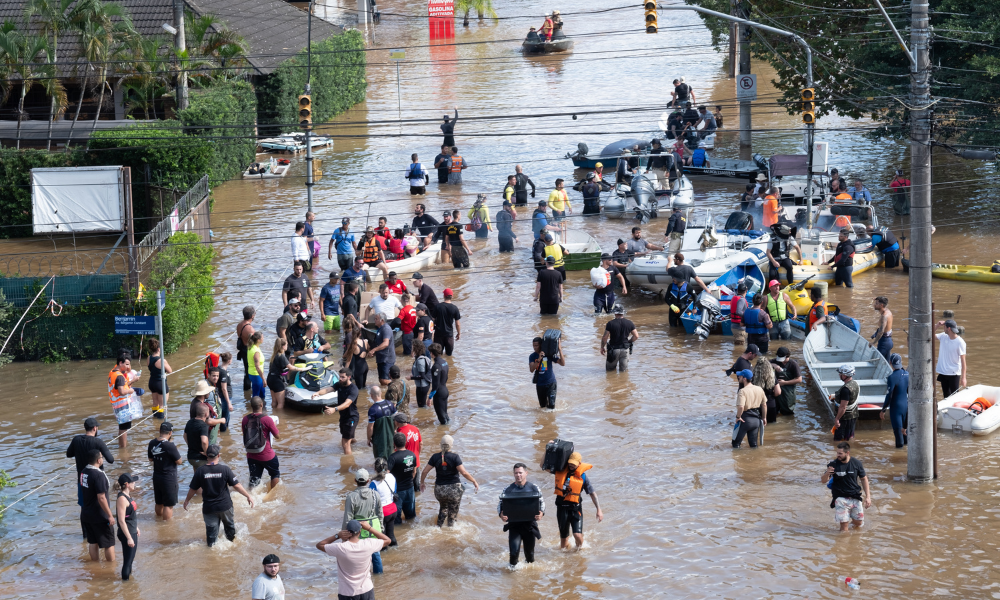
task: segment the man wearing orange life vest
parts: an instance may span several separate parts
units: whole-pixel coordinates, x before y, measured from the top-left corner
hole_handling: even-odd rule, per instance
[[[451,149],[450,166],[448,181],[449,184],[462,184],[462,171],[469,167],[464,158],[458,154],[458,148],[453,146]]]
[[[130,354],[123,352],[118,355],[116,366],[109,372],[108,381],[108,388],[109,398],[119,426],[119,447],[124,449],[127,445],[127,432],[132,426],[132,417],[131,404],[133,396],[141,396],[146,392],[141,388],[131,388],[130,384],[138,378],[138,374],[133,374],[130,361]]]
[[[808,313],[807,336],[811,331],[816,331],[819,325],[827,321],[827,310],[826,303],[823,299],[822,292],[817,286],[810,289],[810,298],[813,304]]]
[[[772,186],[764,199],[763,212],[763,225],[765,229],[769,228],[779,222],[780,218],[781,207],[778,196],[779,192],[777,187]]]
[[[560,535],[560,548],[565,549],[569,548],[569,536],[571,528],[577,550],[582,547],[584,539],[581,496],[584,492],[590,496],[596,508],[596,516],[599,523],[603,520],[603,514],[596,494],[591,483],[586,475],[586,471],[592,468],[592,465],[582,462],[582,456],[577,452],[573,452],[568,459],[566,468],[555,473],[555,488],[557,512],[557,519]]]
[[[554,24],[551,13],[545,15],[545,19],[541,27],[538,32],[540,37],[545,41],[550,41],[554,28]]]

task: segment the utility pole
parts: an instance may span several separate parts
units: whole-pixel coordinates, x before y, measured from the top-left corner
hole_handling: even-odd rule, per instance
[[[162,310],[165,305],[165,290],[159,290],[156,292],[157,312],[157,318],[156,322],[162,362],[165,366],[165,350],[163,328]],[[168,390],[166,379],[167,374],[165,368],[161,368],[161,390]],[[164,421],[167,419],[167,408],[166,395],[163,395],[162,406],[162,417]]]
[[[730,23],[729,41],[728,74],[728,78],[735,78],[736,74],[737,50],[736,51],[740,28],[736,23]],[[737,0],[731,0],[731,15],[735,17],[740,17],[737,7]]]
[[[936,419],[932,357],[933,349],[931,250],[931,138],[929,30],[928,0],[912,0],[911,5],[911,73],[910,114],[911,142],[911,232],[909,298],[909,334],[908,338],[910,379],[907,478],[912,481],[930,481],[934,475],[934,459],[933,448]]]
[[[740,111],[739,156],[741,160],[752,160],[752,134],[751,101],[740,101]],[[740,31],[739,40],[739,75],[751,74],[750,38],[752,31],[750,25],[735,26]],[[736,0],[736,16],[745,20],[749,19],[748,11],[741,0]]]
[[[307,77],[303,95],[310,96],[310,123],[305,130],[305,134],[307,173],[306,179],[307,195],[307,210],[313,213],[313,160],[310,135],[311,133],[311,24],[315,0],[310,0],[308,17],[307,34]]]
[[[173,0],[174,21],[176,29],[175,38],[175,48],[179,55],[186,50],[184,14],[184,0]],[[188,92],[187,71],[180,67],[177,80],[177,106],[179,110],[187,109],[189,97]]]

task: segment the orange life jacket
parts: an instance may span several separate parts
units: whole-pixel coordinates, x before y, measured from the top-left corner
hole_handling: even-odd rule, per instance
[[[120,376],[124,377],[127,386],[128,379],[128,375],[121,372],[116,365],[109,373],[108,391],[110,401],[114,410],[121,409],[128,405],[130,394],[121,394],[115,384],[116,379]]]
[[[375,262],[379,260],[379,246],[377,242],[377,238],[373,237],[369,240],[365,240],[364,244],[362,257],[365,262]]]
[[[853,203],[853,197],[849,194],[845,192],[839,192],[835,197],[836,200],[841,201],[852,201]]]
[[[821,300],[812,306],[809,312],[807,330],[807,335],[811,331],[813,326],[821,317],[826,315],[826,311],[827,309],[825,300]],[[822,314],[817,316],[817,308],[822,307]]]
[[[451,164],[450,173],[461,173],[464,161],[460,155],[453,155],[451,158]]]
[[[851,228],[851,220],[849,216],[845,215],[837,216],[834,226],[836,228]]]
[[[565,502],[574,503],[579,503],[583,487],[583,473],[592,468],[592,465],[582,462],[570,476],[568,468],[562,471],[555,473],[555,493],[558,498],[562,498]],[[569,480],[567,485],[567,476]]]
[[[211,352],[207,352],[205,362],[205,367],[203,371],[203,375],[207,378],[208,376],[208,369],[214,367],[219,367],[221,363],[221,357],[219,353]]]

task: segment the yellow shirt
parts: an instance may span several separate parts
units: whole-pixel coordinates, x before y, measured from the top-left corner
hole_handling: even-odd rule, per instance
[[[565,190],[553,190],[548,198],[548,204],[551,209],[555,211],[564,211],[571,206],[566,193]]]
[[[561,246],[558,243],[545,246],[542,257],[553,256],[555,259],[554,267],[564,267],[565,261]]]
[[[247,350],[247,356],[248,374],[255,376],[261,376],[261,373],[258,373],[254,359],[255,355],[261,355],[263,365],[263,359],[262,352],[259,346],[253,345]]]
[[[504,189],[503,196],[504,200],[514,203],[513,196],[514,198],[515,191],[514,186],[509,185]]]

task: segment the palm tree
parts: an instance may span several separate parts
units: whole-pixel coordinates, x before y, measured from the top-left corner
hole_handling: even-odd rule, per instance
[[[156,118],[155,101],[164,88],[164,72],[160,65],[161,56],[159,51],[162,45],[161,40],[154,38],[144,38],[140,36],[131,36],[122,50],[119,59],[127,66],[125,75],[118,83],[125,91],[127,100],[131,106],[130,110],[142,109],[147,121],[151,108],[154,120]]]
[[[486,16],[497,21],[498,16],[493,6],[492,0],[455,0],[454,5],[455,12],[464,12],[463,26],[467,27],[470,25],[469,18],[471,10],[475,9],[481,23]]]
[[[33,16],[40,28],[39,32],[43,37],[51,39],[49,61],[53,66],[58,60],[58,45],[60,34],[71,27],[76,12],[82,9],[83,2],[74,7],[75,0],[28,0],[25,6],[24,15],[26,24],[30,26]],[[57,103],[58,95],[53,95],[51,101],[48,132],[47,149],[51,149],[52,133],[52,123],[58,115],[65,111],[65,103]]]
[[[189,56],[192,60],[191,68],[214,65],[222,68],[213,75],[200,75],[201,80],[218,79],[226,80],[240,75],[240,68],[246,66],[245,54],[249,52],[249,45],[242,36],[232,30],[215,16],[210,14],[196,16],[189,12],[185,21],[189,52]],[[195,57],[201,58],[200,64],[193,60]]]
[[[37,84],[41,84],[50,95],[58,95],[61,103],[65,101],[65,91],[61,83],[56,77],[55,69],[49,60],[49,46],[45,37],[34,35],[26,35],[18,31],[8,20],[0,29],[0,55],[7,66],[8,76],[16,76],[20,79],[21,94],[18,107],[17,136],[17,148],[20,148],[20,133],[24,110],[24,103],[27,92]]]

